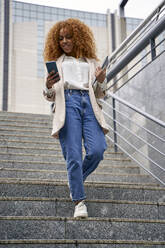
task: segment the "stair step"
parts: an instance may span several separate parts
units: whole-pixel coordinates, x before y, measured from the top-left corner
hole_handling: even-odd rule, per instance
[[[33,120],[29,121],[29,120],[27,121],[23,119],[10,119],[2,118],[0,115],[0,127],[5,127],[3,126],[12,127],[18,127],[22,128],[26,127],[35,128],[43,128],[45,129],[52,128],[52,122],[51,120],[45,121],[37,121]]]
[[[36,247],[53,248],[58,246],[58,248],[99,248],[97,247],[104,248],[109,248],[107,247],[116,248],[161,248],[165,245],[165,241],[161,241],[139,240],[138,241],[134,240],[115,240],[111,239],[111,240],[107,239],[103,240],[97,239],[48,239],[50,240],[42,239],[19,239],[10,240],[4,239],[6,240],[0,240],[0,244],[5,245],[5,247],[16,248],[32,248]]]
[[[164,241],[165,233],[165,220],[150,220],[146,219],[108,218],[102,218],[92,217],[84,219],[75,219],[70,217],[32,216],[1,216],[0,219],[1,224],[0,235],[1,239],[22,239],[23,236],[25,240],[26,239],[91,239],[96,239],[99,235],[99,239],[115,239],[120,237],[120,240],[151,240]]]
[[[89,218],[85,219],[76,219],[72,218],[74,209],[74,205],[69,196],[69,192],[65,162],[62,155],[59,140],[55,139],[51,137],[52,120],[52,115],[41,115],[18,113],[0,112],[0,228],[0,247],[20,248],[54,248],[55,246],[59,248],[90,248],[106,247],[119,248],[147,248],[151,247],[159,248],[165,246],[165,188],[160,186],[157,182],[148,175],[144,174],[140,174],[140,169],[128,158],[122,152],[114,153],[112,144],[107,139],[108,149],[104,154],[104,159],[100,164],[96,171],[89,177],[85,184],[86,202],[88,208]]]
[[[49,156],[46,154],[37,154],[34,149],[34,153],[22,153],[21,151],[17,153],[18,152],[10,152],[8,153],[4,152],[0,152],[0,160],[19,160],[28,161],[26,160],[34,161],[47,162],[51,162],[64,161],[64,159],[61,153],[59,154],[53,154],[55,155],[49,154]],[[127,158],[105,157],[104,160],[105,165],[107,163],[115,164],[114,163],[118,164],[119,163],[131,163],[131,160],[128,158]]]
[[[20,137],[19,136],[15,139],[11,139],[11,140],[4,136],[4,139],[0,138],[0,142],[1,146],[5,146],[8,147],[12,146],[21,147],[25,147],[32,148],[32,147],[37,149],[37,148],[41,149],[39,148],[46,149],[59,149],[61,150],[60,146],[59,141],[55,140],[57,139],[50,138],[50,140],[49,142],[37,141],[39,142],[35,141],[31,141],[31,137],[29,140],[18,140],[16,139]]]
[[[29,179],[37,179],[35,180],[42,179],[47,179],[52,181],[59,180],[67,180],[67,174],[66,170],[54,171],[56,170],[44,170],[24,169],[5,168],[1,168],[0,173],[0,178],[8,178]],[[118,173],[111,173],[94,171],[87,179],[86,181],[95,181],[95,182],[99,181],[108,182],[129,182],[133,183],[135,182],[139,183],[146,182],[155,182],[155,180],[148,175],[146,174],[131,174],[130,178],[130,174]]]
[[[2,135],[0,132],[0,143],[1,145],[8,144],[8,142],[18,142],[25,143],[28,147],[28,144],[39,145],[39,147],[44,147],[46,144],[46,147],[60,147],[59,139],[56,139],[51,136],[51,133],[47,136],[46,137],[41,135],[34,136],[30,134],[26,135],[18,134],[17,135],[12,133],[10,134],[6,134],[2,133]],[[111,148],[109,149],[113,148],[113,146],[108,144],[108,149]],[[107,143],[109,142],[108,140]]]
[[[0,116],[3,120],[6,119],[13,119],[20,120],[29,121],[27,120],[36,121],[50,121],[52,119],[52,115],[40,114],[25,113],[11,112],[0,111]]]
[[[31,139],[27,140],[8,139],[6,140],[4,135],[4,139],[0,138],[0,143],[1,147],[14,147],[12,146],[18,147],[22,147],[38,149],[44,149],[49,150],[47,149],[57,150],[61,151],[61,149],[60,145],[59,140],[52,138],[50,138],[50,142],[38,141],[31,141]],[[104,152],[106,153],[110,152],[114,152],[114,149],[112,145],[108,145],[108,149]]]
[[[8,146],[3,146],[1,143],[0,148],[1,153],[15,153],[20,154],[18,153],[27,154],[25,153],[31,154],[35,153],[37,154],[48,155],[46,156],[52,155],[56,156],[57,155],[62,158],[63,158],[62,152],[60,146],[59,147],[49,148],[42,148],[42,146],[39,148],[34,147],[30,147]],[[107,150],[109,151],[105,151],[104,156],[104,158],[121,158],[123,157],[123,153],[121,152],[114,152]],[[84,148],[83,150],[83,154],[85,154]]]
[[[38,135],[38,134],[34,136],[35,135],[28,134],[24,135],[26,134],[20,134],[22,133],[15,134],[11,132],[12,133],[5,133],[0,131],[0,139],[7,140],[12,140],[13,138],[18,141],[29,141],[29,139],[32,143],[33,141],[36,142],[48,142],[52,144],[54,144],[56,141],[57,143],[56,139],[51,136],[51,134],[50,134],[47,136]]]
[[[0,197],[0,216],[56,216],[68,217],[73,216],[74,206],[73,202],[68,198],[56,198],[22,197]],[[105,217],[114,218],[118,215],[118,218],[126,218],[149,219],[164,219],[165,211],[165,203],[161,202],[145,202],[117,200],[102,200],[96,199],[94,200],[86,200],[86,204],[88,209],[88,213],[90,217]]]
[[[13,129],[17,130],[17,129],[21,130],[25,130],[26,129],[35,131],[36,130],[40,130],[49,131],[47,130],[51,131],[52,127],[52,125],[50,123],[46,122],[41,123],[29,122],[21,121],[23,122],[12,121],[14,122],[5,121],[1,121],[0,119],[0,129],[3,129],[8,130]]]
[[[115,200],[140,201],[148,201],[165,202],[165,188],[154,184],[145,184],[114,182],[108,183],[96,182],[98,183],[90,182],[85,182],[85,190],[87,199],[100,199]],[[50,180],[33,180],[11,179],[8,178],[4,179],[0,178],[0,197],[40,197],[63,198],[68,198],[69,192],[67,181],[60,182],[62,181],[51,182]]]
[[[42,163],[35,161],[37,162],[29,161],[25,161],[7,160],[1,160],[0,169],[4,168],[27,169],[49,170],[66,170],[66,166],[65,161],[63,162],[46,163],[42,162]],[[130,165],[109,165],[104,164],[104,161],[101,161],[96,171],[100,172],[119,173],[140,174],[139,173],[139,167]]]
[[[47,137],[51,135],[51,131],[47,130],[33,130],[25,129],[25,130],[10,128],[1,128],[0,126],[0,135],[14,134],[15,135],[33,135],[34,137],[36,136],[40,136]]]

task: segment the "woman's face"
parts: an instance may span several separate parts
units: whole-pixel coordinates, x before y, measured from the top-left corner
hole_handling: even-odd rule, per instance
[[[73,48],[73,38],[71,32],[66,28],[62,28],[59,33],[59,43],[61,48],[64,52],[65,54],[70,55],[72,54]]]

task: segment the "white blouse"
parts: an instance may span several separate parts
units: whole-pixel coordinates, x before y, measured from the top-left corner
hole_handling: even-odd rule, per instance
[[[85,59],[81,58],[77,59],[73,57],[69,56],[65,56],[62,64],[62,68],[64,80],[64,88],[67,89],[74,89],[85,90],[89,90],[89,65]]]

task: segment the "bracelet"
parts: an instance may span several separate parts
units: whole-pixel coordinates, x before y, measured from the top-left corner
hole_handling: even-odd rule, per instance
[[[52,88],[48,89],[46,86],[44,90],[45,92],[48,96],[52,96],[54,91],[54,89]]]
[[[106,77],[102,83],[101,83],[97,81],[97,85],[101,88],[102,91],[105,91],[107,87],[107,79]]]

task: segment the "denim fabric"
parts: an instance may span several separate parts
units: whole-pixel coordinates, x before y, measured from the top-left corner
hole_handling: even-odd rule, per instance
[[[102,129],[96,119],[91,105],[89,96],[88,91],[70,90],[65,90],[66,113],[66,117],[64,127],[60,130],[59,134],[60,142],[64,158],[65,158],[67,166],[68,178],[72,200],[75,201],[81,200],[86,198],[84,190],[84,182],[88,176],[96,169],[99,163],[103,158],[103,154],[107,146],[106,143],[104,134]],[[83,160],[82,156],[82,139],[85,147],[86,154]]]

